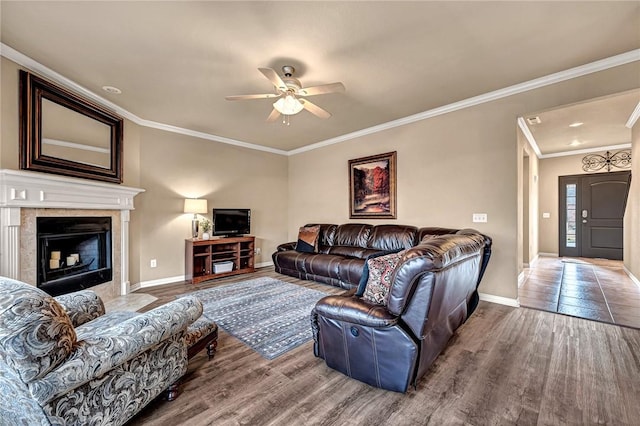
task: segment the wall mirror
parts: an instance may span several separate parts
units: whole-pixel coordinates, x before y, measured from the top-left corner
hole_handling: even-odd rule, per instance
[[[20,77],[20,169],[31,170],[118,183],[122,183],[122,144],[123,120],[112,112],[34,75],[21,69]]]

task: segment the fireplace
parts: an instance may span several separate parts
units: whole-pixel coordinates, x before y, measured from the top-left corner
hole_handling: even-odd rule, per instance
[[[95,284],[83,274],[73,279],[82,287],[90,286],[105,301],[130,292],[129,271],[129,233],[130,211],[134,209],[133,199],[142,189],[89,180],[21,170],[0,169],[0,275],[19,280],[37,286],[61,278],[50,273],[42,276],[37,269],[43,267],[58,266],[58,274],[62,276],[68,255],[78,254],[78,262],[73,265],[81,268],[94,256],[89,254],[81,255],[82,248],[49,248],[49,252],[43,251],[38,233],[38,221],[42,218],[66,218],[79,225],[79,218],[110,218],[110,230],[102,229],[94,231],[102,236],[87,245],[101,245],[100,238],[104,239],[104,253],[108,256],[101,267],[97,258],[80,273],[108,277],[111,273],[111,279],[101,284]],[[58,252],[52,257],[60,257],[58,265],[51,262],[52,252]],[[69,242],[78,242],[84,238],[77,235]],[[63,231],[58,234],[74,233],[73,225],[70,232]],[[49,234],[54,234],[58,231],[45,231]],[[64,272],[77,272],[74,268]]]
[[[111,254],[112,250],[111,217],[37,217],[37,286],[53,296],[87,288],[110,281],[113,275]]]

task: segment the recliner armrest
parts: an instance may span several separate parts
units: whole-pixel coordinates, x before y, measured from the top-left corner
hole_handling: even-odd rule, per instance
[[[42,378],[28,384],[32,395],[41,405],[52,399],[104,374],[110,370],[146,351],[179,333],[183,333],[202,313],[202,304],[196,297],[186,296],[129,319],[113,327],[99,331],[92,337],[79,341],[70,357]]]
[[[69,316],[74,327],[77,327],[96,318],[105,314],[105,308],[103,303],[99,296],[92,290],[83,290],[75,292],[54,297],[54,298],[64,309]]]
[[[392,314],[383,306],[372,304],[359,297],[352,295],[332,295],[320,299],[315,306],[314,311],[317,315],[327,318],[370,327],[381,328],[397,325],[398,317]]]

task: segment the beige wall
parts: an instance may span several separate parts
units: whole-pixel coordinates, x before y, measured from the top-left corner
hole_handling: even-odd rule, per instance
[[[539,223],[537,214],[539,202],[539,161],[533,149],[519,128],[517,133],[518,153],[518,169],[520,172],[518,176],[517,213],[518,218],[517,225],[517,255],[518,275],[522,272],[524,267],[529,266],[532,261],[535,260],[538,254],[538,241]]]
[[[367,221],[379,223],[392,222],[422,226],[474,227],[494,238],[494,253],[480,289],[484,293],[513,299],[517,298],[518,250],[518,182],[523,170],[517,168],[522,156],[517,147],[516,118],[529,111],[541,110],[623,91],[639,86],[640,64],[634,63],[429,119],[290,157],[289,168],[289,238],[294,239],[298,225],[317,221],[339,223],[348,222],[348,185],[347,160],[394,150],[398,151],[398,219],[394,221]],[[485,224],[473,224],[471,218],[473,212],[487,213],[489,221]]]
[[[530,263],[537,258],[539,251],[539,234],[540,218],[538,214],[540,197],[539,190],[540,173],[539,172],[539,160],[533,151],[531,150],[528,157],[529,163],[529,172],[528,176],[529,182],[528,225],[528,263]]]
[[[143,282],[184,275],[184,264],[185,238],[190,238],[192,215],[182,213],[185,198],[206,198],[210,210],[215,207],[226,208],[250,208],[252,212],[251,232],[256,236],[256,247],[261,248],[262,255],[256,257],[256,263],[269,262],[276,246],[287,239],[287,157],[147,128],[139,128],[140,138],[140,186],[146,190],[135,198],[136,209],[132,214],[132,243],[140,257],[136,266],[139,274],[138,280]],[[157,259],[157,268],[149,268],[150,259]],[[211,213],[204,215],[211,219]]]
[[[18,94],[19,90],[18,73],[18,66],[14,63],[2,57],[1,59],[0,104],[1,109],[0,119],[1,123],[0,128],[0,168],[9,169],[18,169],[19,165],[18,155],[19,151],[19,101]]]
[[[637,159],[640,152],[640,120],[632,127],[632,178],[626,212],[625,211],[624,234],[624,264],[626,268],[636,279],[640,279],[640,223],[638,218],[640,217],[640,163]]]

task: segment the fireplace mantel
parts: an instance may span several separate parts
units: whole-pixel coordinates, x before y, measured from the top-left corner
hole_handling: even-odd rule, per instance
[[[133,197],[145,190],[119,185],[49,174],[16,170],[0,169],[0,207],[47,208],[69,208],[94,209],[133,210]]]
[[[40,209],[119,210],[121,219],[120,234],[122,253],[120,265],[121,271],[121,294],[127,294],[129,290],[128,266],[129,262],[128,248],[129,242],[129,213],[134,207],[133,198],[144,190],[142,189],[76,178],[67,177],[44,173],[5,169],[0,169],[0,275],[20,280],[20,246],[21,208]]]

